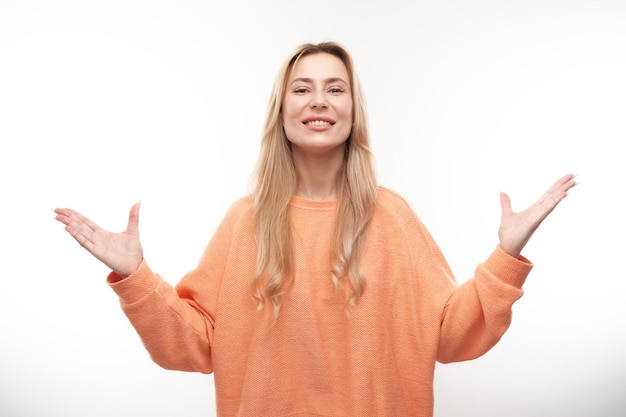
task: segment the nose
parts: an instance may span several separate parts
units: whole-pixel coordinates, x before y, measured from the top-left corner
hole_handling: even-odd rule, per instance
[[[319,92],[312,94],[312,95],[310,103],[310,107],[314,109],[323,109],[328,108],[328,104],[324,96],[323,92]]]

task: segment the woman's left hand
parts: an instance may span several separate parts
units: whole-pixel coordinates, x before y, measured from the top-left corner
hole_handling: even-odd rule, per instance
[[[498,234],[501,248],[512,256],[517,258],[532,235],[541,223],[568,194],[568,191],[577,184],[574,180],[575,175],[569,174],[556,181],[544,195],[540,199],[525,210],[518,213],[513,212],[509,196],[506,193],[500,192],[500,198],[502,213]]]

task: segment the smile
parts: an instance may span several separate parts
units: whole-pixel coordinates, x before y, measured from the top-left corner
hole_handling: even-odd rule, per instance
[[[318,126],[329,126],[333,124],[331,122],[323,120],[309,120],[311,121],[307,121],[303,124],[307,125]]]

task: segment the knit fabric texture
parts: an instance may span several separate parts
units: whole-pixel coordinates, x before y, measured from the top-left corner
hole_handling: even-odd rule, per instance
[[[271,325],[271,302],[261,308],[252,295],[251,284],[257,257],[251,199],[246,196],[233,204],[210,241],[198,265],[173,287],[152,271],[145,260],[135,273],[124,279],[111,272],[108,282],[120,298],[121,305],[154,361],[166,369],[214,373],[218,416],[406,416],[429,417],[433,415],[433,380],[436,360],[443,363],[467,360],[481,356],[496,344],[510,325],[513,303],[522,296],[522,285],[533,265],[525,258],[514,259],[498,247],[476,268],[474,276],[459,285],[435,241],[405,200],[392,191],[380,188],[378,192],[378,201],[366,232],[366,244],[361,264],[366,280],[365,292],[350,313],[346,311],[346,293],[337,290],[331,278],[330,250],[336,207],[336,201],[310,201],[294,196],[290,204],[295,261],[294,281],[282,297],[282,310],[275,324]]]

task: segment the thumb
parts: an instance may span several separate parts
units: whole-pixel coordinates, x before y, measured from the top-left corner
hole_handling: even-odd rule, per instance
[[[511,214],[512,214],[512,210],[510,198],[506,193],[502,192],[500,192],[500,202],[502,214],[503,217],[505,217]]]
[[[129,232],[138,235],[139,233],[138,227],[139,221],[140,202],[136,202],[130,209],[128,223],[127,228],[127,232]]]

